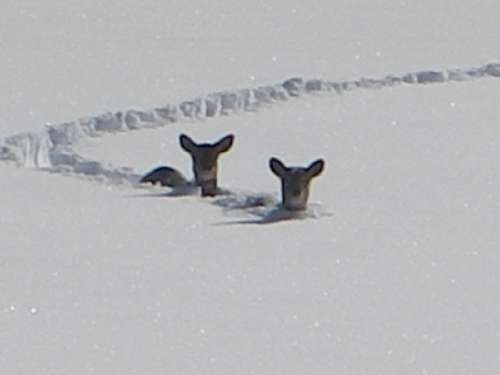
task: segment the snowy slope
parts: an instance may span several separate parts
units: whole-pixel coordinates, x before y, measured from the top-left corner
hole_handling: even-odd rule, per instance
[[[43,131],[15,134],[0,141],[0,160],[10,161],[23,166],[34,167],[53,172],[82,174],[116,182],[127,181],[136,185],[141,174],[134,173],[129,167],[114,168],[104,165],[99,161],[86,159],[74,151],[74,146],[89,137],[97,137],[102,134],[141,130],[170,125],[179,121],[198,121],[216,117],[261,110],[291,99],[299,98],[305,95],[332,93],[340,95],[358,89],[380,89],[405,84],[422,85],[437,83],[459,82],[482,78],[500,77],[500,64],[492,63],[477,68],[444,70],[440,71],[426,70],[397,76],[391,74],[379,79],[369,78],[362,78],[358,80],[335,82],[316,79],[291,78],[280,84],[237,90],[228,90],[182,101],[178,104],[170,104],[150,110],[135,110],[121,111],[83,118],[79,120],[55,125],[47,125]]]
[[[216,5],[206,0],[137,1],[127,0],[89,0],[83,3],[72,0],[64,3],[53,1],[21,3],[15,0],[3,0],[0,14],[1,92],[0,130],[3,134],[37,129],[46,122],[59,123],[94,114],[136,107],[147,108],[223,89],[250,87],[282,81],[292,76],[318,77],[335,80],[347,80],[365,76],[378,77],[391,72],[409,72],[432,67],[439,69],[474,66],[498,59],[498,4],[497,0],[462,1],[458,7],[455,1],[358,0],[312,1],[286,0],[255,1],[243,4],[229,0],[219,0]]]
[[[499,178],[496,154],[500,140],[496,125],[500,119],[494,96],[499,81],[492,80],[442,86],[400,87],[384,91],[364,91],[341,97],[312,98],[257,114],[221,118],[190,129],[194,136],[208,139],[233,130],[237,138],[235,149],[221,160],[222,185],[268,193],[277,192],[279,182],[267,171],[267,157],[277,155],[292,163],[302,163],[320,155],[327,160],[327,171],[313,183],[312,199],[334,214],[329,217],[268,225],[231,225],[250,217],[242,211],[227,212],[199,197],[166,198],[148,190],[144,191],[16,169],[12,184],[19,187],[28,181],[34,185],[25,196],[22,189],[12,197],[15,202],[39,202],[37,211],[8,210],[3,220],[6,249],[11,249],[3,262],[5,279],[3,329],[8,339],[1,358],[9,370],[26,374],[44,367],[44,373],[200,373],[328,373],[335,371],[349,373],[490,373],[498,368],[498,277]],[[141,167],[155,158],[167,158],[181,169],[188,170],[187,156],[178,151],[175,138],[185,123],[142,133],[124,133],[105,137],[83,148],[95,158],[113,163]]]
[[[323,3],[257,2],[243,7],[226,1],[216,6],[199,0],[192,4],[89,2],[76,8],[71,3],[22,6],[8,1],[2,17],[2,48],[8,48],[10,74],[6,94],[9,111],[2,111],[0,181],[4,193],[0,226],[0,374],[357,374],[494,374],[500,371],[499,235],[500,191],[498,80],[495,49],[497,3],[419,2],[384,1]],[[230,132],[236,135],[235,147],[220,160],[220,183],[242,197],[252,194],[278,195],[279,182],[266,167],[270,156],[278,156],[289,164],[303,165],[320,156],[326,160],[326,171],[312,183],[311,204],[326,216],[258,225],[249,209],[231,209],[232,202],[194,196],[167,197],[167,189],[136,188],[136,176],[159,164],[169,164],[190,175],[190,159],[178,146],[177,137],[182,131],[207,142]],[[322,91],[292,96],[282,83],[292,77],[320,77]],[[207,101],[193,119],[180,108],[186,98],[213,99],[216,92],[215,116],[207,116]],[[287,98],[262,105],[256,89],[270,83]],[[176,121],[162,119],[151,108],[165,108],[165,102],[178,109]],[[224,115],[221,94],[236,95],[240,106]],[[168,48],[151,48],[151,44],[165,46],[164,22],[172,37]],[[22,51],[12,47],[16,38],[30,43]],[[192,48],[207,53],[201,63]],[[75,18],[91,23],[84,28]],[[19,19],[32,21],[19,27]],[[382,77],[371,81],[359,77]]]

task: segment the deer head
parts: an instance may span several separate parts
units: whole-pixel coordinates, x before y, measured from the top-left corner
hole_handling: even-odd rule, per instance
[[[309,194],[309,186],[312,178],[321,174],[325,164],[323,160],[319,159],[313,162],[307,167],[286,167],[281,161],[276,158],[270,158],[269,165],[272,172],[281,179],[282,201],[283,208],[294,211],[303,210],[307,209],[307,202]]]
[[[217,193],[217,166],[218,158],[220,154],[228,151],[232,146],[234,139],[234,135],[228,135],[222,138],[218,141],[212,144],[207,143],[199,144],[195,143],[189,136],[182,134],[179,138],[181,148],[190,154],[192,158],[192,166],[196,184],[201,187],[201,192],[202,196],[215,196]]]

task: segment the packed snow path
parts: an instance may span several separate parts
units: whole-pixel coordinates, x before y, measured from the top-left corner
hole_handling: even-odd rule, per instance
[[[427,70],[397,76],[389,75],[379,79],[363,78],[353,81],[334,82],[317,79],[306,80],[301,78],[291,78],[279,84],[248,89],[217,92],[190,100],[186,100],[174,105],[167,105],[149,110],[134,110],[111,112],[70,122],[54,125],[47,125],[43,131],[20,133],[0,140],[0,160],[15,163],[20,166],[36,168],[57,173],[84,175],[111,183],[124,183],[137,184],[141,174],[135,173],[130,167],[118,168],[85,158],[77,154],[73,146],[86,137],[98,137],[100,134],[129,131],[158,127],[185,120],[199,120],[245,112],[253,112],[280,102],[314,94],[340,94],[358,89],[378,89],[400,85],[420,85],[472,80],[489,77],[500,77],[500,63],[491,63],[477,68],[445,70],[441,71]]]

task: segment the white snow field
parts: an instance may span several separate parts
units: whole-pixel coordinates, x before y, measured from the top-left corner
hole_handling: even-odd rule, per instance
[[[192,1],[134,1],[23,3],[6,0],[0,15],[1,84],[0,139],[0,182],[3,192],[0,226],[0,374],[104,374],[212,374],[487,375],[500,373],[500,231],[500,142],[498,2],[407,1],[271,1],[251,3]],[[196,195],[170,196],[168,188],[137,186],[138,176],[159,165],[171,165],[191,177],[190,157],[177,144],[181,132],[201,141],[213,141],[228,133],[236,134],[234,148],[220,158],[219,181],[233,195],[202,199]],[[325,172],[311,183],[310,210],[304,219],[265,222],[262,218],[279,198],[279,181],[267,168],[271,155],[293,165],[304,165],[321,156],[326,162]],[[257,210],[248,203],[256,196],[270,197],[274,200]]]

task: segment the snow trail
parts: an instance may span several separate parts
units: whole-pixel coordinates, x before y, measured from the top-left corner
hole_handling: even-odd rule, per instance
[[[73,148],[78,142],[87,137],[98,137],[103,134],[109,134],[165,126],[172,123],[189,120],[201,120],[213,117],[231,115],[236,113],[253,112],[269,107],[276,103],[296,99],[307,95],[324,94],[341,94],[359,89],[379,89],[401,85],[423,85],[437,83],[459,82],[491,77],[500,77],[500,63],[491,63],[476,68],[440,70],[427,70],[399,75],[388,75],[382,78],[363,78],[352,81],[328,81],[317,79],[290,78],[282,83],[254,88],[215,92],[206,96],[182,101],[176,105],[169,104],[148,110],[132,110],[112,112],[55,125],[49,124],[42,131],[21,133],[0,139],[0,160],[14,163],[20,166],[40,169],[55,173],[83,175],[90,178],[110,183],[126,183],[136,186],[141,176],[129,167],[117,168],[102,162],[88,159],[78,154]]]

